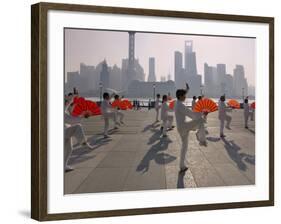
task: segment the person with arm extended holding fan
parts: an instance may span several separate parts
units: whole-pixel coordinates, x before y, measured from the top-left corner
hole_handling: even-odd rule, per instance
[[[186,90],[184,89],[179,89],[176,91],[176,95],[177,99],[175,107],[175,114],[177,126],[177,129],[181,139],[181,144],[180,165],[180,172],[185,172],[188,168],[187,159],[186,161],[186,156],[188,149],[188,142],[189,132],[195,128],[197,128],[201,130],[198,135],[200,143],[206,145],[206,138],[204,128],[204,118],[202,118],[202,113],[194,112],[191,111],[184,103],[189,87],[187,83],[186,86]],[[186,121],[186,116],[190,117],[193,120],[189,121]],[[204,113],[205,115],[208,113]]]

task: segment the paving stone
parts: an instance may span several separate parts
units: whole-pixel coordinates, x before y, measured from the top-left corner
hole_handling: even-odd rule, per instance
[[[121,191],[123,190],[123,186],[129,171],[128,169],[124,167],[120,168],[100,168],[98,167],[93,170],[81,184],[75,191],[75,193],[81,193],[102,192],[116,192]]]

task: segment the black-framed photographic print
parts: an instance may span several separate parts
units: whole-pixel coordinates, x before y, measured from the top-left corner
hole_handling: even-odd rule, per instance
[[[47,3],[32,4],[32,47],[31,51],[32,63],[32,154],[32,200],[31,217],[39,221],[67,219],[193,211],[264,206],[274,206],[274,18],[268,17],[217,14],[176,11]]]

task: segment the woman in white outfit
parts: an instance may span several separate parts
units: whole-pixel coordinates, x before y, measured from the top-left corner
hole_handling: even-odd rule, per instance
[[[226,108],[225,100],[225,96],[221,96],[220,99],[218,107],[218,117],[220,121],[220,137],[223,138],[225,137],[224,132],[224,125],[225,121],[227,122],[226,125],[227,128],[230,129],[230,125],[232,118],[225,112],[230,112],[233,110],[231,109]]]
[[[196,103],[196,99],[197,100],[196,96],[193,96],[192,105],[192,112],[194,108],[194,107]]]
[[[167,95],[163,95],[163,100],[161,108],[161,119],[163,123],[162,125],[163,129],[163,133],[162,137],[167,137],[167,130],[168,128],[172,128],[173,119],[173,115],[169,114],[169,112],[173,112],[173,110],[169,108],[168,103],[167,104],[168,97]]]
[[[119,117],[119,120],[122,125],[123,123],[124,125],[123,119],[124,121],[124,115],[125,117],[124,113],[123,113],[119,110],[121,109],[117,107],[116,109],[115,107],[116,117],[117,121]],[[119,95],[115,95],[114,98],[114,100],[119,101],[120,99],[119,100]]]
[[[71,115],[72,107],[73,103],[73,99],[69,97],[68,103],[65,108],[64,119],[64,162],[65,172],[73,170],[73,167],[69,166],[68,162],[71,156],[73,149],[72,144],[73,137],[76,138],[77,143],[83,145],[84,145],[91,149],[94,148],[87,141],[84,131],[81,125],[81,117],[75,117]]]
[[[156,100],[155,103],[155,107],[154,105],[156,112],[156,122],[159,122],[159,111],[161,107],[160,100],[160,94],[157,94]]]
[[[185,105],[184,106],[184,102],[186,98],[187,91],[183,89],[178,89],[176,93],[177,100],[175,106],[175,114],[178,132],[181,138],[181,143],[182,143],[181,147],[180,164],[180,172],[185,172],[188,168],[187,163],[186,156],[188,149],[188,139],[189,133],[190,131],[196,129],[194,128],[199,129],[198,135],[197,135],[199,142],[205,145],[206,145],[206,139],[204,127],[204,120],[201,113],[193,112]],[[186,117],[188,117],[192,119],[191,121],[186,121]],[[207,114],[208,113],[203,114],[206,116]]]
[[[114,129],[118,129],[117,124],[116,113],[110,103],[110,98],[109,93],[105,92],[103,95],[103,102],[101,104],[101,111],[104,118],[104,137],[107,138],[109,137],[108,133],[109,125],[109,119],[112,119],[114,123]]]

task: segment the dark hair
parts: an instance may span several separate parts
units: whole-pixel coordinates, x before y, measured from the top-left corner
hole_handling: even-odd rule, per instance
[[[167,95],[163,95],[162,98],[163,101],[168,99]]]
[[[70,93],[68,93],[68,96],[72,96],[73,95],[70,91]]]
[[[159,93],[156,95],[159,99],[160,98],[160,94]]]
[[[248,103],[248,99],[247,97],[244,101],[244,103]]]
[[[196,100],[198,98],[195,96],[193,96],[193,100]]]
[[[184,89],[178,89],[176,92],[176,96],[178,100],[181,96],[182,96],[186,95],[187,91]]]
[[[198,96],[198,100],[201,100],[202,98],[202,96]]]
[[[109,98],[109,93],[105,92],[103,94],[103,99],[107,98],[108,96]]]
[[[119,95],[115,95],[114,98],[115,99],[119,99]]]
[[[224,95],[220,97],[220,101],[225,101],[225,96]]]

